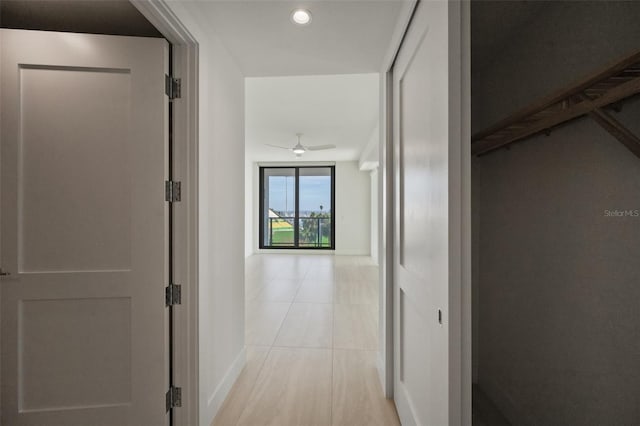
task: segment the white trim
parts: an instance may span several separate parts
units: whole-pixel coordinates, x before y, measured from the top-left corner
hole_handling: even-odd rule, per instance
[[[172,45],[174,58],[173,65],[174,76],[182,79],[182,97],[174,102],[174,138],[173,167],[174,179],[182,182],[182,201],[174,207],[174,281],[182,285],[182,305],[175,310],[174,333],[175,338],[174,351],[174,378],[176,385],[182,388],[183,406],[174,412],[174,426],[189,426],[197,424],[199,420],[198,363],[198,154],[198,42],[175,15],[165,0],[130,0],[133,5],[159,30]]]
[[[246,363],[246,348],[243,348],[235,359],[219,384],[214,391],[208,398],[206,407],[200,407],[205,416],[204,418],[209,418],[213,419],[218,412],[225,400],[229,392],[241,373]]]
[[[399,51],[406,32],[408,28],[412,16],[418,2],[418,0],[411,0],[402,3],[402,4],[389,46],[383,60],[381,72],[381,76],[390,71],[395,61],[396,56]]]
[[[463,425],[470,424],[472,420],[471,391],[472,382],[471,359],[471,199],[471,177],[470,92],[470,22],[469,3],[453,0],[448,3],[449,27],[448,31],[449,91],[449,155],[450,161],[449,168],[449,204],[454,207],[450,213],[449,276],[449,425]],[[450,117],[460,117],[457,121]]]
[[[406,32],[409,26],[417,1],[412,0],[403,3],[391,40],[380,71],[380,105],[379,128],[379,171],[378,226],[379,232],[378,251],[380,291],[379,326],[380,346],[378,355],[380,360],[378,367],[384,393],[386,398],[392,398],[394,389],[393,326],[393,245],[394,238],[393,229],[393,178],[394,174],[393,165],[393,146],[391,122],[391,106],[392,98],[391,94],[392,68]]]
[[[290,249],[279,248],[275,249],[258,249],[256,254],[293,254],[316,255],[341,255],[335,253],[335,250],[326,249],[322,250],[306,249]]]
[[[259,233],[260,225],[260,216],[261,212],[259,207],[260,203],[260,167],[259,163],[255,162],[252,165],[252,179],[253,183],[251,196],[253,200],[253,204],[252,208],[253,212],[253,226],[252,230],[253,254],[259,254],[261,250],[260,247],[260,237]]]
[[[379,136],[380,132],[379,123],[374,126],[367,143],[363,148],[360,154],[358,161],[359,168],[361,171],[370,170],[379,166],[379,144],[380,146]]]
[[[370,253],[368,252],[356,249],[349,249],[345,250],[337,249],[335,253],[336,256],[361,256],[370,257]]]
[[[460,2],[460,12],[461,28],[460,35],[461,101],[460,115],[461,119],[461,160],[462,164],[461,183],[461,272],[462,270],[460,295],[461,311],[460,315],[461,327],[461,385],[461,425],[472,424],[472,346],[472,262],[471,197],[471,54],[471,13],[470,2]]]
[[[359,170],[363,172],[371,172],[371,173],[377,170],[380,164],[379,161],[365,161],[359,163]]]
[[[382,376],[386,370],[384,365],[385,363],[380,351],[377,353],[376,360],[376,366],[380,383],[382,387],[383,393],[387,394],[386,393],[386,389],[384,387],[384,386],[386,382],[386,377]],[[388,398],[389,398],[393,397],[388,396],[384,395]]]
[[[380,136],[379,213],[380,315],[380,349],[378,355],[378,363],[379,374],[386,398],[392,398],[394,390],[393,305],[393,243],[394,239],[393,226],[394,215],[393,196],[393,146],[391,121],[392,101],[391,88],[393,64],[411,20],[417,1],[412,0],[403,4],[381,71],[380,86]],[[461,420],[459,424],[471,424],[471,400],[472,378],[471,357],[472,351],[471,326],[471,260],[470,145],[470,3],[453,0],[450,4],[450,11],[458,14],[461,21],[461,33],[449,35],[458,38],[462,55],[459,59],[462,103],[459,113],[465,125],[460,135],[462,151],[461,156],[461,181],[460,244],[461,253],[459,266],[461,271],[459,292],[455,296],[459,297],[460,305],[459,317],[460,325],[458,358],[449,361],[459,363],[460,371],[459,382],[452,385],[458,395],[451,395],[462,404],[458,407],[451,407],[451,411]]]

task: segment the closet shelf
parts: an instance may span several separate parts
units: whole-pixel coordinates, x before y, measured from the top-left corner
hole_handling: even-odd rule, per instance
[[[542,132],[547,132],[554,127],[585,115],[589,115],[640,158],[640,140],[607,112],[603,108],[621,101],[640,92],[640,52],[635,52],[586,77],[570,86],[557,91],[514,113],[485,130],[472,136],[472,154],[481,155]]]

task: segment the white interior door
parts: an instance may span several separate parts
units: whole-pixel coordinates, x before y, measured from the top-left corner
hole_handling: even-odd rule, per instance
[[[436,1],[419,2],[393,68],[393,115],[395,184],[394,303],[394,398],[403,425],[445,426],[463,424],[461,388],[462,375],[461,330],[461,246],[462,175],[467,165],[463,164],[462,147],[469,144],[461,138],[463,127],[469,124],[462,117],[461,40],[461,5],[459,1]]]
[[[167,334],[164,289],[167,283],[168,208],[164,200],[164,181],[167,175],[168,144],[167,139],[168,108],[164,90],[164,77],[168,63],[168,44],[161,39],[13,30],[2,30],[1,73],[1,208],[2,268],[12,274],[1,279],[2,425],[156,426],[166,424],[165,401],[168,379]]]

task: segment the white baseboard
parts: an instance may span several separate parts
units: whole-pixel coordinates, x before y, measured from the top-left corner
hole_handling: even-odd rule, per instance
[[[388,399],[394,399],[393,391],[394,393],[394,387],[393,383],[388,383],[388,377],[387,373],[385,369],[385,362],[382,356],[382,353],[378,351],[376,358],[376,364],[378,375],[384,396]]]
[[[356,249],[337,249],[335,253],[336,255],[340,256],[344,255],[345,256],[370,256],[370,252]]]
[[[259,249],[255,252],[245,256],[248,257],[254,254],[304,254],[308,255],[312,254],[321,255],[352,256],[370,256],[370,253],[365,251],[359,250],[342,250],[338,249],[334,250],[322,249],[318,250],[310,249]]]
[[[319,250],[309,249],[258,249],[257,254],[304,254],[308,255],[312,254],[321,255],[332,255],[336,254],[335,250],[323,249]]]
[[[394,399],[394,384],[392,383],[390,378],[393,377],[389,372],[385,371],[385,362],[380,351],[378,351],[376,358],[376,364],[378,375],[382,388],[385,398],[390,399]]]
[[[385,375],[384,362],[382,358],[381,353],[378,351],[376,355],[376,366],[380,383],[384,393],[385,387]]]
[[[233,362],[225,375],[214,391],[209,397],[206,402],[206,406],[200,408],[200,426],[210,426],[213,420],[240,374],[246,363],[246,348],[243,348]]]

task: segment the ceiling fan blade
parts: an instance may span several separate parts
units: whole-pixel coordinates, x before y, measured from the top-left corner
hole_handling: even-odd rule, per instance
[[[323,150],[332,149],[336,148],[336,146],[332,144],[327,144],[327,145],[307,146],[304,148],[310,151],[314,151]]]
[[[291,148],[290,147],[286,147],[280,146],[269,144],[263,144],[266,146],[275,147],[273,148],[278,148],[282,149],[291,150]]]

